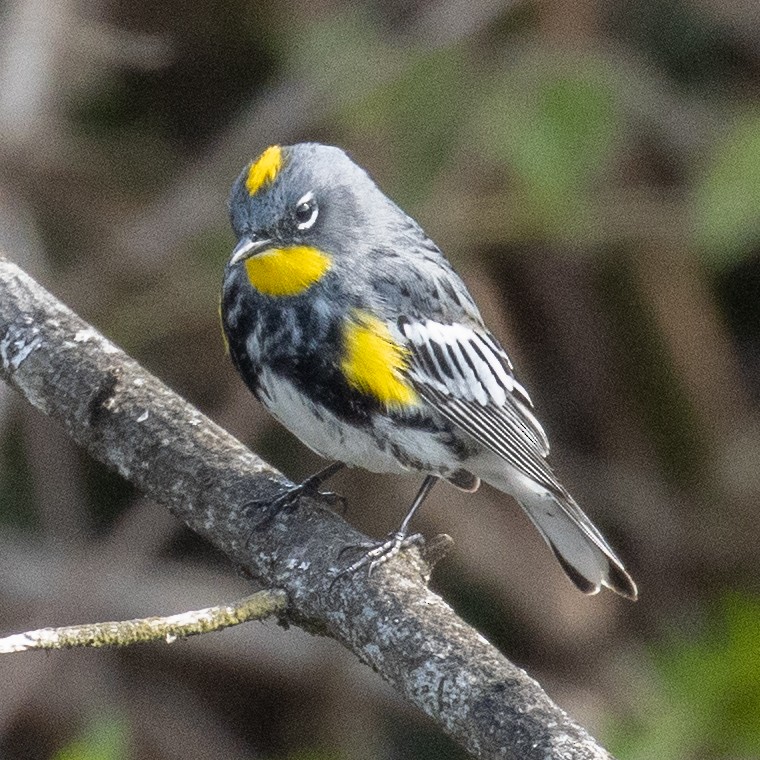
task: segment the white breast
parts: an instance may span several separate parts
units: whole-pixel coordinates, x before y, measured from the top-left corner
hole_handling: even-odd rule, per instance
[[[399,473],[406,471],[394,456],[380,449],[370,431],[341,422],[328,410],[316,407],[314,403],[298,391],[292,383],[265,369],[258,379],[266,394],[261,399],[272,415],[306,445],[321,456],[327,459],[342,461],[353,466],[359,466],[374,472]]]

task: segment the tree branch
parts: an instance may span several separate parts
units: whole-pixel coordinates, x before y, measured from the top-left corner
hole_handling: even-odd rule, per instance
[[[342,643],[478,758],[544,758],[609,759],[609,754],[549,699],[536,682],[511,663],[426,587],[430,567],[417,550],[410,550],[369,577],[362,572],[332,584],[339,549],[364,538],[318,500],[302,498],[298,507],[257,528],[251,502],[265,504],[288,483],[281,475],[156,379],[7,260],[0,258],[0,375],[39,409],[62,422],[69,434],[96,458],[114,468],[267,586],[284,589],[288,596],[287,620],[315,633],[330,635]]]
[[[163,640],[167,643],[172,643],[178,639],[219,630],[254,620],[260,620],[286,610],[287,595],[281,590],[264,590],[233,603],[185,612],[171,616],[107,622],[35,630],[0,638],[0,654],[40,649],[46,650],[79,647],[125,646]]]

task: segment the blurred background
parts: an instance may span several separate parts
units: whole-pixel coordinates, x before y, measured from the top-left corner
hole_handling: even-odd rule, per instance
[[[415,524],[425,534],[450,533],[457,547],[435,570],[434,585],[463,617],[544,684],[550,695],[622,759],[760,758],[760,157],[760,6],[751,0],[513,0],[250,2],[6,0],[0,4],[0,249],[162,379],[294,479],[314,471],[320,463],[259,408],[225,358],[216,315],[222,268],[233,244],[225,209],[227,190],[242,166],[269,144],[316,140],[345,147],[447,252],[514,360],[553,442],[553,462],[565,483],[614,544],[639,584],[642,599],[634,605],[609,593],[586,599],[572,587],[533,528],[512,501],[485,487],[473,497],[445,488],[435,491]],[[65,760],[210,757],[303,760],[464,758],[464,754],[336,643],[270,624],[252,625],[167,646],[7,656],[0,661],[0,757]],[[57,427],[3,386],[0,390],[0,634],[44,626],[172,613],[237,598],[252,588],[229,564],[167,514],[76,448]],[[419,485],[417,481],[352,472],[335,479],[334,488],[350,497],[347,519],[376,538],[395,528]]]

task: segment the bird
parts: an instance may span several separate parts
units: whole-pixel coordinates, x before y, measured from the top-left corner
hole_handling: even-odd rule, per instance
[[[465,284],[421,226],[385,195],[368,173],[338,147],[308,142],[271,146],[244,167],[229,193],[228,212],[237,242],[225,266],[220,305],[223,333],[231,360],[251,392],[278,421],[330,464],[276,500],[277,508],[296,503],[299,495],[318,492],[324,482],[346,465],[378,473],[422,476],[422,485],[400,527],[385,540],[368,546],[365,554],[340,574],[378,566],[420,537],[409,533],[411,520],[435,484],[444,481],[463,492],[474,492],[484,482],[517,500],[574,585],[584,593],[594,594],[604,587],[635,601],[638,588],[614,550],[558,479],[547,460],[550,445],[528,392],[517,378],[510,357],[487,326]]]

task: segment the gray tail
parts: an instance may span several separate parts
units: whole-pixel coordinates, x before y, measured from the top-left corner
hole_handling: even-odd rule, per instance
[[[636,600],[638,595],[636,584],[625,569],[621,561],[592,522],[569,495],[558,496],[550,495],[542,496],[537,494],[528,498],[521,495],[520,504],[551,548],[560,564],[572,582],[584,593],[595,594],[604,586],[629,599]]]

